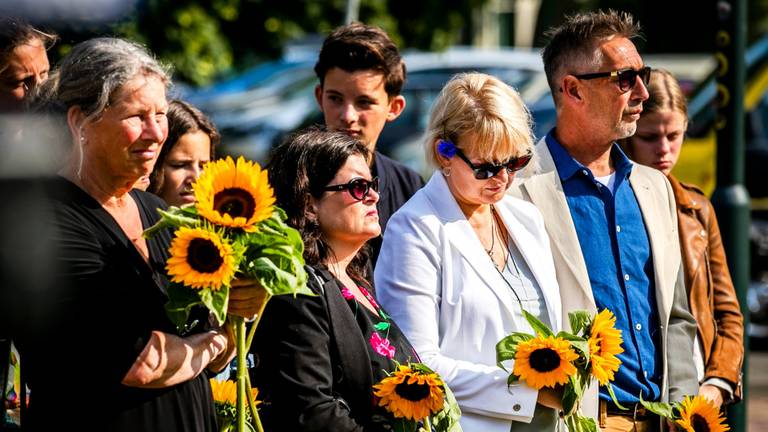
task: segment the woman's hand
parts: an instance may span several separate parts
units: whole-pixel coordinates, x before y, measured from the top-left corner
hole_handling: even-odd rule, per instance
[[[563,389],[561,385],[553,389],[545,387],[540,389],[538,393],[537,403],[543,406],[554,409],[560,411],[563,409],[562,404]]]
[[[242,317],[249,321],[254,320],[263,310],[265,301],[267,300],[267,291],[254,279],[241,278],[232,280],[231,288],[229,296],[228,313],[234,315]]]
[[[721,407],[724,401],[722,390],[718,387],[713,385],[707,384],[703,384],[699,390],[699,394],[708,400],[715,404],[718,409]]]

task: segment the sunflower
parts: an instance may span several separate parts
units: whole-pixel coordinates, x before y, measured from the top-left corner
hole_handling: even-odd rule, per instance
[[[553,387],[558,384],[565,384],[571,376],[577,372],[572,362],[579,357],[567,340],[550,336],[545,338],[539,337],[518,343],[513,372],[529,385],[537,390],[543,387]]]
[[[234,228],[241,228],[251,233],[256,230],[255,224],[269,218],[272,214],[275,200],[272,188],[269,184],[267,171],[261,169],[257,163],[247,161],[241,156],[235,163],[230,156],[225,159],[208,163],[202,174],[193,185],[198,213],[203,217],[216,224]]]
[[[443,382],[436,373],[426,373],[415,369],[407,365],[400,365],[393,374],[381,380],[379,384],[374,385],[374,395],[380,397],[379,406],[383,406],[397,418],[404,418],[419,421],[430,415],[440,411],[443,407],[444,401]]]
[[[592,369],[592,373],[602,386],[614,379],[614,374],[619,368],[621,362],[616,356],[624,351],[621,346],[622,342],[621,330],[615,329],[615,323],[616,319],[612,312],[607,309],[603,309],[600,313],[596,315],[592,323],[590,335],[588,341]]]
[[[680,419],[676,420],[677,425],[687,432],[724,432],[730,429],[728,425],[723,423],[725,419],[720,414],[720,412],[713,403],[700,396],[692,397],[688,396],[680,403]]]
[[[170,257],[167,262],[166,268],[173,282],[180,283],[192,288],[210,288],[217,290],[229,284],[236,271],[236,261],[232,246],[224,239],[215,232],[200,228],[190,228],[184,227],[177,230],[170,249]]]

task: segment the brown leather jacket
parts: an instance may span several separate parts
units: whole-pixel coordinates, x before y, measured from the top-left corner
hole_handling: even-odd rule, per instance
[[[681,183],[671,175],[667,177],[671,184],[677,204],[678,220],[686,287],[688,291],[691,311],[697,321],[698,333],[703,349],[705,369],[705,379],[715,377],[723,379],[733,384],[735,389],[734,396],[736,400],[740,399],[741,391],[740,373],[744,356],[743,338],[744,334],[743,318],[727,264],[717,220],[712,204],[700,190],[692,185]]]

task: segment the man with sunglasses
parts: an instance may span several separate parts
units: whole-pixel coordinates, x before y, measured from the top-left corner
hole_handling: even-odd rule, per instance
[[[639,26],[630,15],[609,10],[573,15],[549,32],[550,41],[542,53],[547,77],[557,109],[557,126],[536,145],[539,167],[519,177],[514,193],[533,203],[542,211],[551,241],[563,306],[563,317],[572,310],[585,309],[593,313],[607,308],[616,315],[616,327],[622,331],[624,352],[618,356],[622,363],[612,384],[618,401],[627,411],[613,403],[606,388],[595,389],[593,385],[583,402],[585,413],[594,416],[603,431],[656,431],[663,426],[659,419],[639,405],[639,396],[648,401],[680,401],[685,394],[697,394],[698,385],[693,364],[683,360],[692,358],[695,322],[688,309],[678,239],[674,196],[667,180],[656,171],[631,162],[615,142],[634,134],[643,103],[649,97],[646,87],[651,71],[643,62],[632,41],[638,34]]]
[[[383,234],[391,215],[405,203],[424,184],[423,180],[415,171],[375,150],[379,136],[387,123],[396,120],[405,107],[405,99],[400,93],[405,80],[406,69],[397,47],[381,28],[357,23],[353,23],[337,28],[326,38],[321,49],[315,69],[319,82],[315,90],[316,100],[323,114],[327,130],[343,132],[363,142],[371,151],[370,167],[373,175],[379,178],[381,188],[377,208]],[[372,263],[375,263],[381,246],[382,237],[378,236],[369,242],[373,250]]]

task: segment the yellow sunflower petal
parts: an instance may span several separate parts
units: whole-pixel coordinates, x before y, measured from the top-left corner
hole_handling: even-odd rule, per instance
[[[614,374],[619,369],[621,362],[616,356],[624,351],[621,345],[623,341],[621,331],[615,328],[616,319],[612,312],[607,309],[605,309],[596,315],[592,323],[591,332],[588,341],[590,352],[590,358],[592,369],[592,373],[602,386],[614,379]]]
[[[441,410],[443,406],[444,397],[442,380],[435,374],[427,374],[413,369],[406,365],[402,365],[391,375],[383,379],[380,383],[373,386],[375,395],[380,398],[379,405],[384,407],[397,418],[404,418],[412,420],[421,420]]]
[[[572,362],[578,358],[578,354],[574,351],[569,342],[563,339],[550,336],[545,338],[539,337],[518,344],[513,373],[525,381],[532,388],[539,389],[546,387],[553,387],[558,384],[565,384],[571,376],[576,373],[576,369]]]
[[[257,164],[240,157],[235,163],[230,156],[225,159],[208,163],[201,175],[193,185],[198,213],[211,222],[215,224],[233,228],[239,228],[251,232],[256,230],[255,225],[271,216],[275,200],[273,191],[268,181],[268,173]]]
[[[167,261],[166,268],[172,281],[189,287],[198,289],[209,288],[217,290],[229,284],[234,276],[236,269],[236,261],[232,246],[223,238],[216,233],[202,228],[191,228],[183,227],[176,231],[170,249],[170,257]]]
[[[227,404],[236,405],[236,397],[237,393],[236,388],[236,382],[229,380],[219,381],[214,378],[210,378],[210,383],[212,391],[213,399],[215,402]]]
[[[724,432],[730,430],[729,426],[723,422],[725,421],[718,409],[713,403],[701,396],[687,397],[681,402],[680,413],[680,419],[676,421],[677,425],[682,429],[689,432]]]

